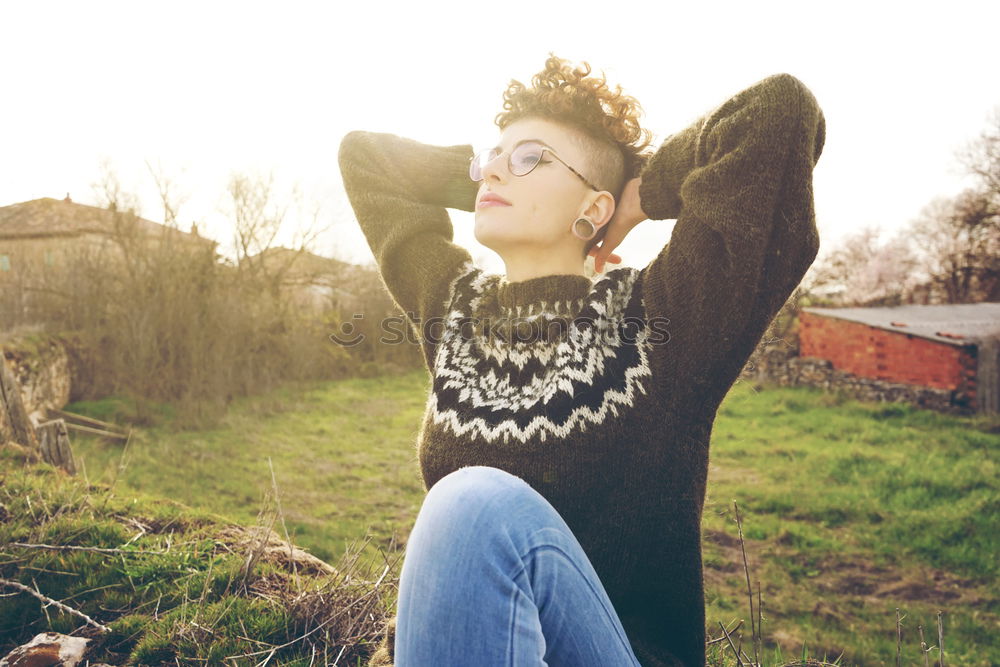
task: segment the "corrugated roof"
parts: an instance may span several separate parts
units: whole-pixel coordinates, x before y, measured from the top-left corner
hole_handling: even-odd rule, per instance
[[[72,236],[84,233],[109,233],[114,227],[115,213],[107,209],[53,198],[41,198],[6,206],[0,208],[0,238],[15,238]],[[146,233],[163,233],[176,234],[188,240],[216,244],[212,240],[168,227],[139,217],[136,222]]]
[[[1000,303],[987,302],[983,303],[927,305],[905,305],[889,307],[868,307],[834,308],[806,307],[802,310],[818,315],[847,320],[901,333],[905,333],[941,342],[957,345],[977,344],[981,339],[1000,337]]]

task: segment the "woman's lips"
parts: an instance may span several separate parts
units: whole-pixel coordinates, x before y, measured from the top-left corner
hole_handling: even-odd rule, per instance
[[[480,199],[476,208],[483,208],[493,206],[509,206],[511,204],[497,194],[493,192],[486,192]]]
[[[497,207],[507,207],[511,205],[495,199],[487,199],[481,201],[478,206],[478,208]]]

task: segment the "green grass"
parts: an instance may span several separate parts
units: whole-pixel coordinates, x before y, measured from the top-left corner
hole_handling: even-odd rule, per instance
[[[769,388],[759,391],[740,381],[721,405],[713,430],[708,492],[704,517],[707,615],[712,637],[721,635],[717,624],[750,617],[733,503],[739,504],[752,582],[761,588],[765,664],[777,664],[807,654],[843,664],[895,665],[896,607],[903,613],[903,664],[922,664],[916,626],[923,626],[928,645],[936,645],[936,611],[943,611],[948,664],[987,665],[1000,663],[997,592],[998,494],[996,454],[1000,440],[995,419],[951,417],[898,404],[865,404],[807,388]],[[270,460],[291,540],[329,562],[338,562],[349,546],[367,534],[386,551],[392,533],[405,534],[412,525],[424,494],[414,447],[428,387],[425,371],[398,376],[303,385],[235,402],[223,427],[208,431],[172,432],[168,410],[163,410],[162,425],[135,430],[123,460],[123,444],[73,435],[75,456],[91,482],[114,483],[119,498],[140,492],[173,499],[245,524],[253,523],[272,482]],[[116,413],[105,403],[73,404],[65,409],[107,418]],[[711,665],[735,664],[720,643],[710,647]],[[380,555],[368,553],[369,564],[383,563]],[[749,622],[743,629],[745,650],[750,641]],[[110,544],[123,535],[99,538]]]
[[[40,632],[52,631],[91,638],[86,657],[93,663],[153,665],[168,664],[257,664],[274,649],[270,665],[329,664],[343,647],[340,665],[364,664],[377,641],[385,612],[381,594],[370,596],[372,573],[344,565],[336,575],[318,575],[291,564],[283,553],[257,555],[248,567],[247,557],[259,553],[251,546],[228,535],[234,526],[221,516],[183,506],[168,499],[104,485],[91,485],[44,464],[32,463],[21,450],[0,446],[0,579],[18,582],[109,627],[107,632],[91,626],[79,614],[64,612],[0,581],[0,657]]]
[[[403,378],[382,377],[321,384],[305,384],[235,401],[222,427],[203,431],[170,431],[169,420],[161,427],[134,430],[126,452],[122,442],[73,435],[77,465],[91,481],[111,482],[118,474],[118,483],[132,489],[143,489],[250,524],[255,520],[264,494],[272,489],[272,468],[290,538],[320,558],[332,563],[342,557],[349,544],[370,534],[373,542],[388,548],[394,531],[408,531],[423,499],[423,486],[416,460],[415,439],[426,398],[420,374],[411,374]],[[90,403],[69,404],[67,410],[95,416]],[[124,456],[124,471],[118,472]]]
[[[922,626],[929,646],[936,646],[936,611],[944,611],[945,647],[953,665],[991,665],[1000,661],[997,621],[998,481],[996,455],[1000,442],[996,419],[952,417],[899,404],[863,403],[810,388],[770,388],[759,391],[738,382],[720,407],[713,432],[710,474],[704,521],[705,532],[735,535],[733,500],[739,503],[753,580],[761,580],[765,635],[776,632],[786,647],[802,641],[833,656],[843,651],[847,664],[895,664],[895,608],[903,609],[903,664],[922,663],[916,626]],[[734,616],[730,601],[738,593],[741,614],[747,616],[746,586],[740,559],[740,570],[722,584],[708,610],[710,618],[726,621]],[[735,558],[738,550],[706,542],[706,554],[717,561]]]

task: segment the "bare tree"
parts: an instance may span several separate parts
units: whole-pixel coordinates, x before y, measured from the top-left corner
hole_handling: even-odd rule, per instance
[[[978,137],[957,152],[958,161],[965,166],[969,173],[978,178],[991,199],[995,202],[1000,195],[1000,106],[996,106],[993,110],[987,122],[987,126]]]
[[[869,225],[842,239],[838,245],[817,260],[803,281],[803,287],[813,300],[843,306],[896,304],[903,301],[919,273],[917,258],[906,235],[898,234],[885,241],[881,241],[882,231],[874,225]]]
[[[230,217],[233,227],[233,244],[236,255],[237,268],[241,273],[247,271],[253,276],[262,275],[264,271],[262,252],[273,246],[289,207],[288,203],[281,204],[274,201],[273,192],[274,179],[272,174],[262,178],[237,173],[231,176],[228,186],[228,191],[232,208]]]
[[[912,233],[915,244],[930,275],[930,286],[939,290],[945,303],[966,303],[987,300],[998,300],[998,283],[1000,279],[1000,213],[990,192],[983,188],[969,188],[953,198],[937,197],[927,205],[912,225]]]
[[[878,228],[870,226],[847,238],[832,252],[819,259],[804,281],[813,293],[833,295],[829,300],[837,305],[890,305],[916,301],[954,303],[1000,300],[1000,155],[1000,107],[996,107],[988,125],[980,135],[957,153],[957,157],[978,183],[953,197],[939,196],[930,201],[908,227],[887,242],[880,242]]]
[[[250,280],[258,287],[266,285],[277,297],[291,267],[304,252],[311,252],[319,236],[331,227],[320,225],[321,206],[316,202],[306,204],[299,187],[294,185],[289,196],[282,199],[276,192],[273,173],[263,177],[242,173],[233,173],[228,184],[230,216],[233,227],[233,246],[235,251],[237,271],[241,274],[248,274]],[[290,247],[297,253],[271,254],[270,250],[277,247],[278,236],[289,226],[290,218],[292,223]]]
[[[176,230],[179,211],[179,207],[187,200],[187,196],[179,194],[179,188],[176,182],[167,175],[159,161],[155,168],[147,159],[145,163],[155,184],[163,208],[164,224]]]
[[[977,137],[957,152],[958,160],[978,183],[956,197],[949,221],[951,226],[966,245],[960,261],[952,261],[954,273],[945,279],[957,295],[971,285],[966,296],[975,300],[1000,301],[1000,105],[990,112],[986,126]]]
[[[821,255],[802,281],[812,300],[840,306],[863,305],[892,305],[917,301],[953,303],[1000,301],[1000,107],[996,107],[984,132],[957,153],[957,157],[978,183],[953,197],[939,196],[930,201],[907,227],[885,242],[881,241],[879,228],[871,224],[848,237],[831,251]]]
[[[91,184],[98,206],[114,210],[125,210],[132,211],[138,215],[141,214],[141,206],[138,197],[122,188],[120,181],[110,159],[104,156],[99,163],[99,175],[97,181]]]

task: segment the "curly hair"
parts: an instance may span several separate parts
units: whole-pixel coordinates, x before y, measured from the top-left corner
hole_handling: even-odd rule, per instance
[[[601,77],[591,77],[591,67],[586,61],[573,68],[570,62],[549,52],[544,69],[532,77],[532,88],[527,88],[518,80],[511,80],[503,96],[503,111],[495,116],[495,124],[502,130],[517,120],[530,117],[540,117],[577,130],[578,144],[587,158],[585,175],[598,187],[611,193],[617,203],[626,181],[638,176],[651,154],[644,151],[653,140],[650,131],[640,126],[641,106],[635,98],[622,93],[620,84],[611,91],[602,70]],[[608,225],[604,225],[596,236],[587,243],[584,254],[602,238]]]
[[[638,176],[652,154],[645,150],[652,141],[652,133],[638,124],[643,108],[635,98],[624,94],[619,84],[611,91],[602,70],[600,77],[592,76],[590,64],[585,61],[575,67],[550,51],[543,70],[531,77],[532,88],[527,88],[519,81],[512,79],[503,96],[503,111],[497,114],[494,121],[501,131],[516,120],[533,117],[553,121],[577,131],[573,135],[587,159],[585,175],[598,187],[611,193],[617,203],[627,181]],[[584,248],[584,258],[603,237],[608,228],[605,224]]]

